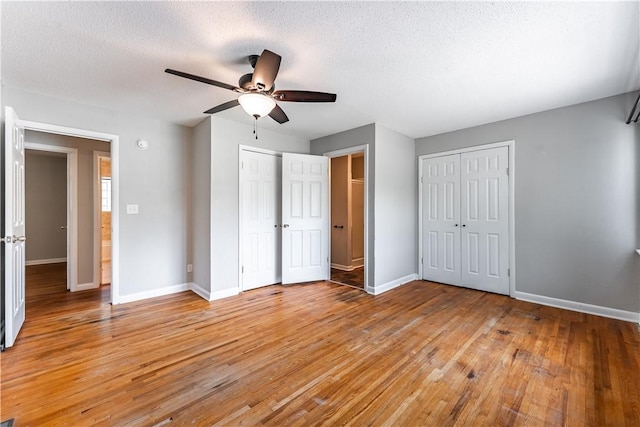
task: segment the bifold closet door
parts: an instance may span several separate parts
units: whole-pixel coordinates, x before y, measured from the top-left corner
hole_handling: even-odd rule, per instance
[[[508,177],[508,146],[491,149],[469,152],[461,154],[461,194],[462,224],[461,234],[462,242],[462,285],[468,287],[503,294],[509,294],[509,279],[508,275],[509,261]]]
[[[423,160],[423,208],[422,212],[423,236],[423,279],[454,285],[459,285],[461,280],[460,215],[460,154]]]

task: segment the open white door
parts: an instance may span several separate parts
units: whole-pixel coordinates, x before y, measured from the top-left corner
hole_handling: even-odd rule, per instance
[[[243,291],[280,282],[280,236],[280,194],[281,158],[275,155],[242,150],[241,159],[241,187],[242,191],[240,197],[242,229],[241,241],[242,253],[241,285]]]
[[[24,182],[25,178],[24,163],[24,129],[21,125],[18,117],[12,107],[5,107],[5,114],[5,235],[3,239],[5,245],[5,347],[11,347],[14,343],[16,338],[25,319],[25,190]]]
[[[282,166],[282,283],[286,284],[329,279],[328,258],[329,226],[328,185],[328,158],[323,156],[283,153]]]

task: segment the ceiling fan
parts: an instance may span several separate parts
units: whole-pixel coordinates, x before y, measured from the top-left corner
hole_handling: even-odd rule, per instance
[[[240,93],[241,95],[236,99],[223,103],[204,112],[206,114],[214,114],[240,105],[250,115],[256,119],[268,115],[277,122],[281,124],[289,121],[288,117],[275,101],[296,102],[336,102],[336,94],[310,91],[290,90],[275,90],[274,82],[280,67],[281,57],[275,53],[265,49],[261,55],[251,55],[247,58],[254,69],[252,73],[246,74],[240,77],[237,87],[226,83],[171,69],[166,69],[165,72],[171,74],[219,87]]]

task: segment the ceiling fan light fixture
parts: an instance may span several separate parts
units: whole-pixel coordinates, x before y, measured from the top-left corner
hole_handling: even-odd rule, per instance
[[[250,115],[254,117],[262,117],[269,114],[273,110],[276,105],[275,99],[265,95],[257,93],[247,93],[239,96],[238,101],[244,110]]]

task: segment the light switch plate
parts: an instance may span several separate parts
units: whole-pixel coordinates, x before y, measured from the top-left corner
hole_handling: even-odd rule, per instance
[[[139,212],[138,205],[136,204],[127,204],[126,207],[126,213],[130,215],[133,214],[138,214]]]

